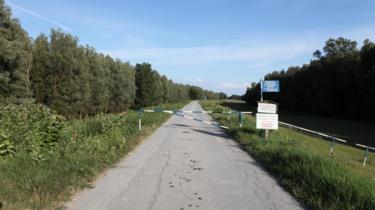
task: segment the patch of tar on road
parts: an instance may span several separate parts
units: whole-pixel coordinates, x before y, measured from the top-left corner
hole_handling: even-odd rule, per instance
[[[195,171],[200,171],[204,169],[205,168],[197,167],[192,169]]]

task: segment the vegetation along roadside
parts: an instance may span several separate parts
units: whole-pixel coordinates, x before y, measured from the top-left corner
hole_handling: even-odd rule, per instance
[[[111,114],[99,115],[83,119],[67,120],[47,107],[31,102],[27,102],[21,105],[14,105],[0,106],[0,122],[1,126],[0,135],[1,142],[0,149],[0,201],[5,209],[54,209],[63,201],[67,200],[73,192],[85,187],[90,187],[90,184],[100,172],[114,164],[137,145],[145,136],[149,134],[168,118],[170,114],[158,113],[153,113],[143,116],[142,124],[143,128],[142,133],[138,129],[138,113],[131,110],[121,114]],[[177,103],[160,106],[166,109],[180,109],[185,103]]]
[[[238,125],[238,117],[233,115],[227,121],[227,116],[222,114],[212,114],[213,118],[217,121],[225,125],[229,123],[230,129],[228,132],[241,146],[245,150],[261,163],[269,172],[278,177],[281,185],[310,209],[375,209],[375,155],[371,153],[367,164],[364,168],[361,163],[363,159],[363,151],[342,145],[336,145],[333,158],[328,155],[330,143],[286,128],[281,128],[277,131],[270,133],[269,140],[265,141],[262,136],[261,131],[255,129],[255,119],[251,116],[246,116],[244,125],[241,129]],[[205,110],[223,110],[228,108],[220,105],[221,101],[200,101]]]

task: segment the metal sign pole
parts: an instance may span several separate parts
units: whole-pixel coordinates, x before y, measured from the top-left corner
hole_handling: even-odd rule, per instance
[[[267,140],[269,135],[269,130],[267,129],[265,129],[265,140]]]
[[[263,82],[264,81],[260,80],[260,89],[261,97],[261,101],[263,101],[263,90],[262,92],[263,86]]]
[[[261,97],[261,101],[263,101],[263,82],[264,81],[260,80],[260,89]],[[265,140],[267,140],[268,139],[268,135],[269,133],[268,129],[266,129],[264,130]]]

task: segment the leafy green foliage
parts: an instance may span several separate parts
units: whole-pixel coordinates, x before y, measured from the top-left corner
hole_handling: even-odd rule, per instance
[[[216,93],[212,91],[208,91],[196,86],[192,86],[173,83],[173,81],[169,80],[164,76],[160,76],[158,72],[152,69],[151,65],[147,63],[137,64],[135,67],[135,77],[137,90],[136,91],[135,107],[137,108],[165,103],[172,103],[189,100],[208,99],[225,99],[227,96],[223,93]]]
[[[13,101],[17,101],[17,99],[27,97],[30,91],[29,86],[30,85],[28,76],[29,74],[31,64],[30,41],[25,31],[21,27],[18,20],[12,18],[10,9],[6,7],[3,0],[0,0],[0,99],[10,97]]]
[[[83,47],[78,45],[78,39],[69,34],[53,29],[49,38],[42,34],[34,42],[33,52],[32,81],[32,88],[36,101],[47,105],[66,116],[81,116],[90,115],[103,112],[116,112],[123,111],[130,107],[133,103],[135,95],[134,71],[130,65],[95,52],[95,50],[89,47]]]
[[[120,115],[114,114],[107,114],[69,121],[64,120],[61,116],[57,115],[47,107],[28,102],[18,105],[0,106],[0,151],[10,151],[0,154],[0,200],[3,204],[5,209],[55,209],[60,202],[66,200],[75,189],[87,187],[97,174],[117,161],[138,144],[144,136],[149,134],[171,115],[160,113],[150,113],[143,116],[143,132],[138,132],[138,114],[134,110]],[[184,104],[168,104],[160,108],[167,109],[180,109]]]
[[[315,113],[319,115],[353,119],[371,120],[375,120],[375,99],[375,61],[375,43],[365,39],[364,44],[360,50],[357,49],[357,43],[347,39],[339,38],[337,39],[329,39],[324,48],[324,54],[317,50],[314,54],[316,59],[301,67],[289,67],[287,71],[274,72],[265,76],[265,80],[280,80],[281,93],[268,93],[264,94],[264,98],[280,103],[280,108],[295,111],[305,111]],[[255,104],[260,98],[260,84],[253,84],[242,98],[251,104]]]
[[[54,150],[61,138],[61,132],[63,127],[64,119],[60,116],[57,115],[52,111],[46,107],[34,103],[29,101],[21,105],[15,105],[11,104],[4,106],[0,106],[0,157],[18,152],[25,152],[31,155],[31,158],[38,160],[44,159],[44,154]]]

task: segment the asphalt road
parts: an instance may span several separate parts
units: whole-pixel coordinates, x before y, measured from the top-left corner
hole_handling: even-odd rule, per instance
[[[230,139],[222,129],[178,116],[173,116],[159,128],[127,157],[114,168],[108,170],[96,182],[94,188],[85,190],[77,194],[70,203],[65,206],[69,209],[84,210],[146,210],[150,209],[161,210],[214,209],[212,210],[266,209],[289,210],[303,208],[288,193],[284,191],[272,177],[259,166],[257,162],[239,148],[236,142]],[[198,102],[191,102],[182,110],[203,110]],[[211,118],[206,114],[189,114],[197,118],[208,120]]]

